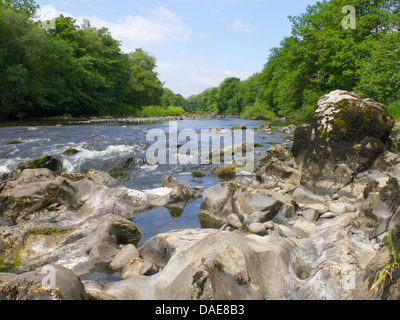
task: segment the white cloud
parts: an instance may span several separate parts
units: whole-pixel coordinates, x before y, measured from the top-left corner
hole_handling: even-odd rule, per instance
[[[190,41],[191,29],[185,26],[181,18],[171,11],[162,6],[158,6],[154,10],[139,8],[141,14],[133,15],[127,15],[122,19],[116,22],[112,22],[106,21],[95,15],[90,16],[85,15],[74,17],[78,24],[82,24],[85,19],[89,20],[92,26],[99,28],[104,27],[108,28],[112,34],[114,38],[123,42],[123,48],[135,48],[144,46],[148,44],[153,44]],[[38,12],[41,20],[50,20],[62,14],[71,16],[55,9],[53,6],[42,6]]]
[[[58,10],[54,7],[50,5],[43,5],[45,6],[40,6],[40,7],[37,11],[37,13],[39,20],[51,20],[61,15],[62,14],[65,16],[71,16],[71,17],[73,16],[69,14]]]
[[[206,66],[182,64],[174,64],[162,62],[158,62],[158,66],[157,70],[161,81],[165,82],[165,86],[169,88],[176,93],[181,93],[185,98],[193,94],[198,94],[209,88],[219,86],[223,80],[229,77],[237,77],[244,80],[251,76],[254,72],[243,70],[224,67],[212,66]]]
[[[231,26],[231,30],[236,31],[243,31],[248,34],[251,34],[255,32],[256,28],[252,23],[245,23],[241,20],[239,19],[235,19]]]

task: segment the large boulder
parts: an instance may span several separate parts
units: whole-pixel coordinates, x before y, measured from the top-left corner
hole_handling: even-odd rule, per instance
[[[171,176],[165,174],[162,178],[163,187],[172,189],[169,200],[169,206],[177,203],[181,203],[185,204],[201,196],[201,193],[186,183]]]
[[[58,159],[55,158],[51,156],[42,156],[42,157],[35,159],[31,161],[26,161],[20,164],[19,167],[21,169],[32,169],[45,168],[55,172],[58,171],[62,171],[62,162]]]
[[[126,188],[107,174],[96,170],[84,170],[79,173],[62,173],[57,174],[47,169],[26,169],[12,173],[13,178],[2,182],[0,188],[0,255],[5,266],[11,271],[20,272],[29,271],[50,263],[56,263],[71,269],[79,275],[87,274],[98,268],[107,266],[119,251],[119,244],[137,244],[140,239],[140,233],[136,226],[131,222],[135,217],[135,213],[143,211],[150,208],[150,201],[145,193]]]
[[[49,221],[63,223],[67,221],[80,221],[88,217],[110,213],[119,215],[130,220],[134,219],[136,212],[140,212],[149,207],[149,201],[145,193],[126,188],[117,181],[113,179],[106,173],[90,169],[84,169],[79,173],[67,173],[57,174],[47,169],[27,169],[16,173],[9,179],[2,182],[0,190],[0,219],[1,225],[13,225],[23,221],[39,219],[43,222]]]
[[[151,205],[158,206],[164,206],[170,211],[173,216],[180,216],[183,212],[187,204],[190,203],[201,196],[201,192],[192,187],[186,183],[171,176],[165,174],[162,178],[163,187],[144,191],[149,198]]]
[[[300,126],[296,129],[292,151],[298,165],[302,172],[301,184],[318,194],[332,194],[341,188],[351,183],[356,174],[371,167],[377,158],[383,153],[390,143],[389,137],[395,121],[388,113],[384,105],[369,99],[361,99],[356,93],[340,90],[336,90],[320,98],[310,125]]]
[[[300,183],[301,174],[300,171],[292,167],[290,162],[283,162],[275,158],[273,158],[265,163],[257,167],[255,171],[255,176],[259,182],[268,188],[274,188],[278,186],[282,186],[288,189],[293,189],[297,187]]]
[[[0,283],[0,300],[83,300],[87,300],[88,296],[85,291],[84,287],[79,278],[70,270],[59,265],[47,265],[37,270],[10,277],[7,281]]]
[[[248,187],[236,182],[223,182],[204,191],[202,201],[199,212],[199,216],[203,227],[218,227],[228,223],[228,217],[233,213],[239,218],[241,222],[245,222],[250,215],[256,212],[262,212],[262,221],[256,221],[262,223],[273,219],[278,213],[284,203],[290,203],[291,199],[277,192],[270,190],[259,189]]]
[[[102,296],[107,299],[127,300],[205,300],[282,299],[289,298],[287,288],[291,280],[289,273],[289,262],[292,245],[283,238],[260,237],[252,235],[244,235],[209,229],[204,230],[193,230],[173,231],[166,234],[161,234],[147,242],[141,252],[144,259],[163,268],[160,272],[149,277],[134,278],[108,285],[104,290]],[[164,259],[160,260],[160,254],[164,254]]]

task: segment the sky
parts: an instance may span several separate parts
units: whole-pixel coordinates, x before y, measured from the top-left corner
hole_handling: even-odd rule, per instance
[[[164,86],[186,97],[203,92],[205,89],[218,86],[226,77],[235,77],[245,80],[256,72],[261,72],[268,59],[271,49],[279,46],[284,37],[291,35],[291,24],[287,16],[305,13],[307,6],[315,4],[317,0],[161,0],[35,0],[41,6],[38,12],[41,20],[50,20],[62,14],[75,18],[80,26],[86,18],[96,28],[107,27],[115,39],[120,40],[122,51],[128,53],[140,48],[157,58],[157,71]]]

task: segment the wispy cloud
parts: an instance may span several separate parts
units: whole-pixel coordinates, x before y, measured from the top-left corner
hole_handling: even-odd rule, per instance
[[[234,31],[242,31],[246,33],[247,34],[251,34],[255,32],[256,31],[256,27],[251,23],[246,23],[244,22],[240,19],[235,19],[233,23],[232,24],[230,29]]]
[[[90,16],[85,15],[74,17],[80,25],[86,19],[90,21],[91,25],[99,28],[104,27],[108,28],[112,34],[116,39],[121,40],[126,47],[140,47],[149,44],[154,44],[176,42],[182,42],[189,41],[192,30],[184,25],[182,19],[173,12],[162,6],[158,6],[154,9],[147,9],[139,7],[140,14],[134,15],[128,15],[116,22],[107,21],[95,15]],[[38,12],[42,19],[52,19],[62,14],[69,15],[57,10],[51,6],[42,6]]]
[[[50,5],[43,5],[45,6],[40,6],[40,7],[37,12],[37,13],[39,20],[51,20],[61,15],[62,13],[64,16],[68,16],[72,17],[72,15],[66,12],[60,11],[58,10],[54,7]]]

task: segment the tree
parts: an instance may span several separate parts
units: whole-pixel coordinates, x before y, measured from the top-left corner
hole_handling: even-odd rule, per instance
[[[219,112],[223,113],[228,112],[236,112],[241,110],[237,110],[237,108],[236,101],[232,101],[232,99],[234,99],[238,92],[239,87],[238,86],[240,83],[240,79],[233,77],[224,80],[219,87],[219,95],[218,106]]]
[[[398,32],[386,34],[379,42],[374,42],[370,43],[370,47],[371,53],[369,57],[363,61],[360,71],[360,80],[356,88],[357,91],[362,95],[366,97],[373,97],[382,103],[389,104],[400,99],[400,36]]]
[[[12,118],[23,115],[28,116],[82,115],[133,114],[142,106],[152,104],[159,104],[164,93],[164,88],[155,71],[156,59],[139,48],[135,53],[127,54],[121,52],[119,41],[115,40],[106,28],[94,29],[87,20],[80,28],[74,19],[62,15],[56,19],[56,29],[46,31],[40,27],[39,23],[32,21],[30,17],[16,9],[9,7],[0,9],[0,118]],[[184,97],[176,95],[176,104],[184,104]],[[25,6],[34,2],[25,1]]]
[[[164,92],[162,82],[158,79],[158,75],[154,70],[156,67],[156,58],[141,49],[138,49],[134,52],[129,54],[129,70],[130,76],[129,81],[132,92],[131,95],[131,102],[135,105],[141,106],[158,105],[161,103],[161,99]]]
[[[40,91],[41,87],[36,81],[40,76],[40,68],[44,53],[44,49],[46,40],[46,36],[44,31],[29,21],[25,15],[12,10],[5,10],[0,12],[0,105],[1,107],[0,114],[16,116],[18,113],[23,114],[27,114],[33,111],[35,102],[35,98]]]

